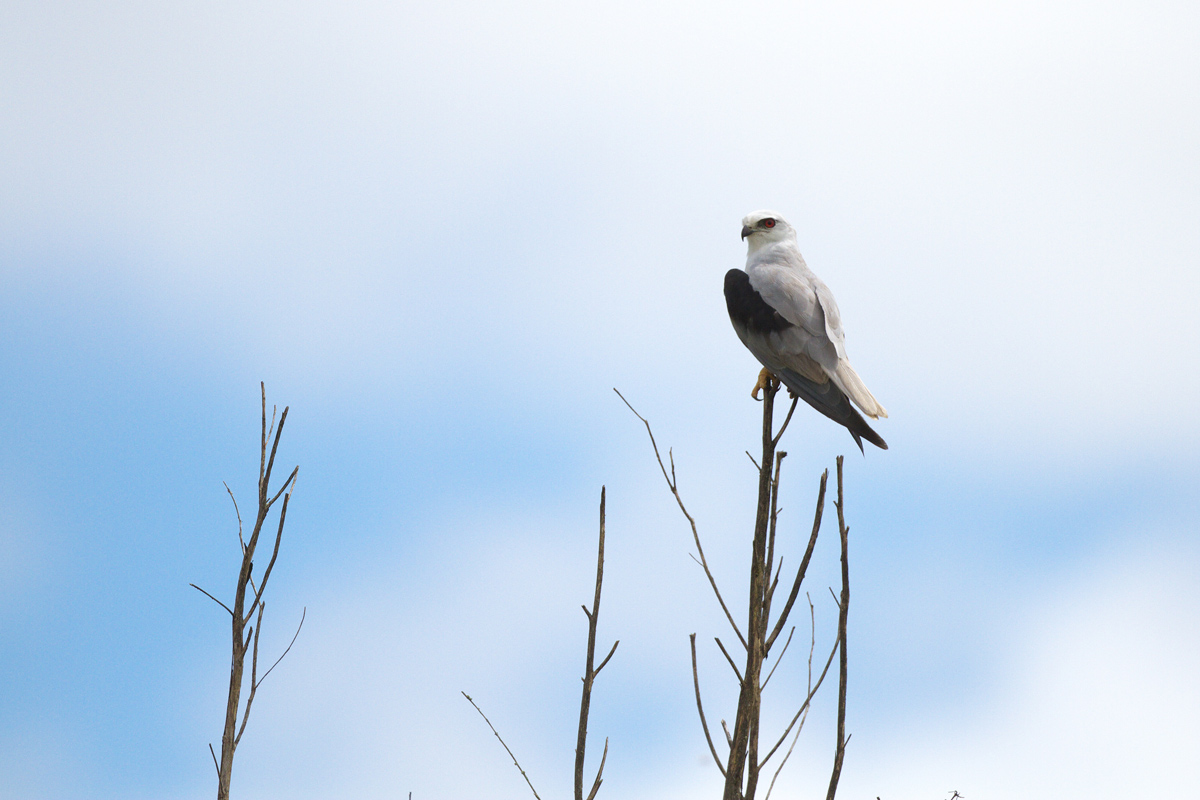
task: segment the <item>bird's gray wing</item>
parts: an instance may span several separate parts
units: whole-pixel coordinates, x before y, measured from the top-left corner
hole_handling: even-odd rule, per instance
[[[743,270],[733,269],[726,274],[724,291],[731,321],[740,339],[759,361],[784,382],[791,391],[825,416],[846,427],[861,450],[863,437],[882,449],[887,449],[887,444],[854,409],[846,395],[817,362],[803,352],[802,343],[813,339],[812,335],[788,320],[769,304],[752,285],[750,277]],[[794,348],[800,342],[801,349]]]
[[[762,296],[763,300],[794,326],[778,337],[777,347],[782,355],[804,355],[821,365],[831,375],[836,373],[839,360],[844,358],[844,336],[841,330],[840,314],[828,288],[811,274],[805,275],[789,267],[765,264],[755,266],[749,274],[751,286]]]

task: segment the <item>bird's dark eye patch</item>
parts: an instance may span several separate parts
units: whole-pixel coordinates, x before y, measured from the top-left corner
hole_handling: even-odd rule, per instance
[[[776,220],[772,218],[766,218],[760,222],[760,226],[766,228],[772,228],[776,225]]]

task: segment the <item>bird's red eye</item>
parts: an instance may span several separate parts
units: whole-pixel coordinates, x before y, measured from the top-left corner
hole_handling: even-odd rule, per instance
[[[765,228],[772,228],[776,225],[776,220],[772,218],[768,218],[761,221],[761,226]]]

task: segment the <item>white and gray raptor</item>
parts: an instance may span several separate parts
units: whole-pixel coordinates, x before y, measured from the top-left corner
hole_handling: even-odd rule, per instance
[[[867,388],[847,359],[839,310],[830,290],[807,266],[797,247],[795,230],[775,212],[758,211],[744,217],[741,237],[748,240],[748,255],[745,270],[731,269],[725,276],[724,291],[732,324],[740,339],[764,367],[752,394],[757,399],[757,393],[774,376],[819,412],[847,428],[862,451],[862,438],[885,450],[888,445],[852,406],[851,402],[873,420],[888,414]]]

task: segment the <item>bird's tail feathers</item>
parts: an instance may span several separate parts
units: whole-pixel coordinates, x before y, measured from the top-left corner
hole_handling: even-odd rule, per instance
[[[885,408],[876,400],[848,361],[843,359],[839,361],[836,371],[832,377],[842,391],[869,417],[873,419],[889,417]]]
[[[862,452],[862,438],[884,450],[888,449],[886,442],[876,433],[853,407],[844,392],[831,381],[819,384],[789,369],[783,369],[777,375],[788,388],[825,416],[847,428]]]

